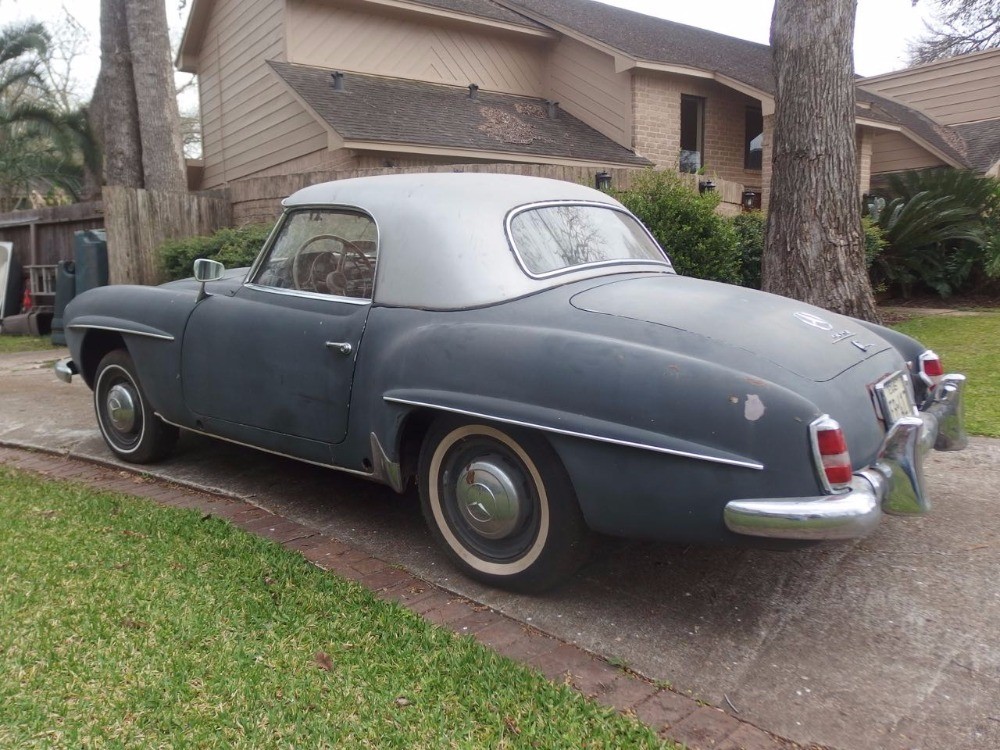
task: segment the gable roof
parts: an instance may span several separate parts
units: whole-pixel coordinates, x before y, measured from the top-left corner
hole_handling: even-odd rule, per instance
[[[559,109],[556,119],[549,118],[546,100],[481,91],[473,100],[466,88],[354,73],[345,74],[343,91],[331,90],[331,70],[268,60],[268,65],[308,109],[345,141],[345,146],[362,149],[388,145],[404,150],[407,145],[448,150],[458,149],[508,155],[515,161],[517,156],[610,165],[651,166],[651,162],[618,144],[564,111]]]
[[[639,61],[681,66],[715,72],[769,94],[774,90],[771,51],[769,46],[589,0],[497,0],[504,5],[554,28],[577,32]]]
[[[973,123],[951,126],[951,130],[958,132],[962,137],[966,145],[967,161],[972,168],[979,172],[985,173],[1000,162],[1000,118]]]
[[[869,117],[879,122],[898,127],[903,133],[953,167],[964,168],[971,166],[966,156],[967,146],[965,141],[954,129],[942,125],[920,112],[894,100],[874,93],[858,85],[856,89],[856,101],[860,104],[867,104],[870,108],[867,112],[859,108],[858,117]]]

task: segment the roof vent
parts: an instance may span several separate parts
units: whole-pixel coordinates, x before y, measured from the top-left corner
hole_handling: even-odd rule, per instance
[[[475,100],[478,98],[479,85],[472,83],[468,85],[469,93],[469,98]]]
[[[559,102],[551,100],[546,101],[548,117],[550,119],[557,119],[558,117]]]
[[[336,71],[331,74],[333,81],[331,86],[333,91],[344,91],[344,73],[340,71]]]

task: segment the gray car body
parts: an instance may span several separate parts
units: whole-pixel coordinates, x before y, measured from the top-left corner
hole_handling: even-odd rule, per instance
[[[506,230],[509,217],[524,206],[551,201],[596,203],[625,210],[607,195],[576,185],[530,178],[444,174],[365,178],[309,187],[284,202],[288,212],[326,206],[352,207],[373,217],[379,229],[373,301],[288,296],[255,288],[246,269],[231,271],[201,294],[193,279],[155,287],[113,286],[90,291],[73,300],[66,313],[67,340],[76,368],[91,386],[99,358],[116,346],[128,348],[149,402],[161,419],[180,427],[368,477],[402,490],[416,469],[415,449],[432,417],[446,412],[541,432],[552,446],[570,477],[586,521],[593,530],[620,536],[691,542],[730,542],[746,538],[727,529],[722,517],[726,503],[737,498],[817,496],[824,492],[810,447],[809,423],[827,413],[843,427],[855,470],[871,465],[886,434],[871,388],[891,372],[912,372],[924,346],[896,332],[761,292],[677,276],[667,262],[602,264],[537,278],[523,269]],[[919,378],[909,377],[918,404],[926,393]],[[326,344],[351,344],[347,354]]]

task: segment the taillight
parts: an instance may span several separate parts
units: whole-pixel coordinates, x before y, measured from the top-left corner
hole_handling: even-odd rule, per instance
[[[927,385],[932,387],[938,384],[945,373],[940,359],[936,353],[930,350],[927,350],[919,356],[919,373],[921,378]]]
[[[811,440],[815,463],[822,482],[829,492],[838,492],[847,489],[852,482],[853,474],[850,456],[840,424],[825,414],[810,425]]]

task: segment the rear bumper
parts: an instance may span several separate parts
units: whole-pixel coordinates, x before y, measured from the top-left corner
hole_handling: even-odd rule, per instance
[[[850,489],[841,494],[796,498],[765,498],[732,500],[725,506],[724,523],[732,532],[757,537],[808,540],[843,539],[862,537],[874,530],[884,513],[919,516],[928,510],[929,502],[924,485],[921,457],[932,448],[948,451],[961,450],[967,446],[968,438],[964,428],[963,392],[965,376],[954,374],[945,376],[932,391],[919,416],[903,418],[888,431],[873,465],[855,473]]]

